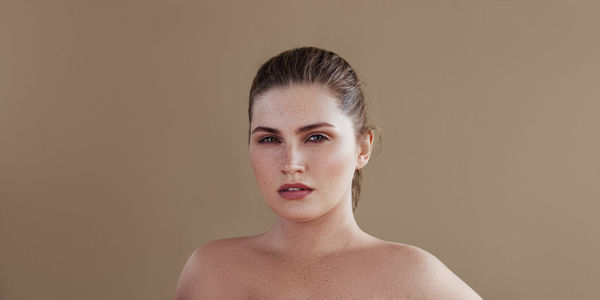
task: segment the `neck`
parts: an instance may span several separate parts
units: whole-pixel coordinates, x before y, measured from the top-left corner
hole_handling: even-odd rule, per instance
[[[352,210],[351,201],[342,201],[336,206],[323,215],[315,219],[307,221],[299,221],[289,220],[279,217],[272,228],[261,236],[273,251],[273,252],[286,257],[293,258],[315,258],[322,257],[337,253],[368,239],[372,237],[360,229],[355,219]]]

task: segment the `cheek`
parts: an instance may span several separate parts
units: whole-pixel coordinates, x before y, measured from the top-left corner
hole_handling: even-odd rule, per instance
[[[264,151],[264,149],[260,151],[256,151],[256,149],[250,151],[250,158],[252,167],[256,178],[258,182],[259,186],[263,186],[269,182],[274,182],[269,178],[273,176],[273,168],[276,168],[276,163],[277,159],[276,157],[276,153],[271,153],[274,151]]]
[[[262,153],[252,152],[251,150],[250,156],[251,164],[255,175],[259,182],[260,184],[260,178],[264,172],[265,163],[268,163],[265,159],[264,155]]]
[[[319,174],[323,174],[319,181],[327,182],[327,185],[331,187],[344,188],[349,184],[351,184],[352,178],[354,174],[355,166],[354,154],[349,147],[340,146],[323,153],[321,157],[317,160],[319,163],[312,166],[319,169]]]

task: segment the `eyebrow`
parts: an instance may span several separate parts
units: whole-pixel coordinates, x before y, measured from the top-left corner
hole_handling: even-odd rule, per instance
[[[294,131],[298,134],[322,127],[328,127],[335,128],[335,126],[329,123],[325,122],[320,122],[318,123],[312,124],[300,127]],[[275,134],[279,134],[281,132],[277,129],[271,128],[269,127],[259,126],[252,130],[252,134],[256,133],[254,132],[262,131],[271,133]]]

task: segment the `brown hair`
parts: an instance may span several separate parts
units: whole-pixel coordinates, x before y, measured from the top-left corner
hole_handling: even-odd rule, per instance
[[[252,120],[254,98],[272,88],[288,86],[292,84],[319,84],[329,88],[338,99],[341,111],[353,121],[357,138],[372,130],[376,127],[366,125],[367,120],[366,105],[361,83],[357,75],[348,62],[334,52],[314,47],[302,47],[285,51],[267,60],[258,70],[250,89],[248,113],[250,125]],[[362,176],[360,168],[355,171],[352,183],[352,209],[355,210],[360,195]]]

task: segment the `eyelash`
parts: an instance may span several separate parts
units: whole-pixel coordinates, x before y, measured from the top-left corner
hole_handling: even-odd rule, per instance
[[[321,143],[329,139],[325,136],[321,134],[314,134],[309,137],[308,140],[313,143]],[[310,139],[314,137],[318,137],[320,138],[316,140],[312,140]]]
[[[330,139],[321,134],[314,134],[310,136],[309,137],[307,140],[309,143],[314,143],[316,144],[321,143]],[[258,143],[262,144],[279,143],[281,142],[275,138],[271,136],[267,136],[259,140]],[[315,140],[312,140],[310,139],[314,137],[319,137],[319,138]],[[267,139],[273,139],[277,141],[267,141]]]

